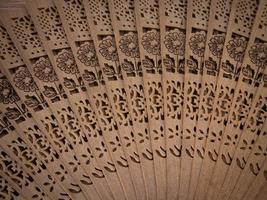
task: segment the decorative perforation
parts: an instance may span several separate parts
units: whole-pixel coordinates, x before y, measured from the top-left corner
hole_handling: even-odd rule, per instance
[[[9,177],[12,182],[13,183],[21,189],[21,193],[32,198],[40,199],[40,200],[45,197],[46,197],[46,195],[40,187],[35,185],[36,184],[31,176],[28,174],[13,160],[11,158],[7,153],[2,150],[0,150],[0,156],[1,160],[0,165],[3,172],[8,177]],[[25,193],[27,190],[27,194]]]
[[[21,189],[33,183],[33,178],[29,175],[23,171],[23,170],[16,162],[12,160],[8,154],[2,150],[0,150],[1,163],[0,164],[2,172],[7,176],[10,177],[11,180],[16,183],[17,186]]]
[[[201,28],[206,29],[207,24],[209,17],[210,3],[212,2],[209,0],[193,0],[192,3],[192,9],[191,16],[190,16],[197,27]]]
[[[89,10],[93,11],[92,12],[93,22],[96,26],[96,30],[97,28],[99,32],[112,32],[112,28],[111,21],[110,16],[109,18],[110,12],[108,6],[108,5],[106,2],[106,0],[101,0],[97,1],[90,1],[90,6],[93,8]]]
[[[88,37],[89,31],[89,30],[86,19],[84,7],[82,5],[82,1],[80,0],[65,0],[66,4],[65,3],[63,7],[64,13],[65,15],[69,25],[69,30],[74,33],[77,34],[77,38],[83,38]]]
[[[144,24],[148,27],[159,26],[159,5],[158,0],[139,0],[140,6],[140,15],[142,18]]]
[[[236,101],[234,102],[233,103],[234,107],[231,109],[233,110],[231,114],[228,119],[228,126],[232,126],[237,129],[243,130],[245,121],[246,121],[248,113],[250,109],[251,104],[253,99],[253,92],[246,91],[242,91],[240,88],[239,90],[235,92],[236,97]],[[227,134],[226,139],[226,141],[224,141],[224,145],[228,145],[228,147],[231,143],[235,145],[239,140],[240,135],[238,133],[234,134],[226,133]]]
[[[187,4],[187,0],[178,0],[180,1],[172,0],[165,0],[164,3],[164,9],[165,7],[164,13],[165,17],[170,20],[163,22],[167,24],[166,25],[178,27],[185,27],[186,25]]]
[[[259,131],[259,137],[254,146],[249,157],[249,159],[243,171],[239,177],[238,181],[235,186],[235,188],[231,194],[230,199],[235,199],[240,197],[238,196],[243,196],[248,191],[244,188],[250,188],[248,187],[252,184],[250,183],[256,183],[258,187],[262,184],[265,184],[266,180],[266,162],[265,162],[267,154],[267,148],[266,143],[267,137],[267,131],[266,124],[264,124],[261,131]],[[261,180],[261,183],[256,181]]]
[[[146,112],[145,101],[143,87],[142,85],[133,84],[132,86],[129,86],[130,92],[131,102],[133,109],[133,111],[134,115],[131,115],[133,121],[138,121],[139,123],[143,123],[148,121],[148,118]]]
[[[6,30],[3,26],[0,26],[0,38],[1,36],[0,45],[0,56],[1,60],[5,60],[7,62],[11,65],[19,65],[23,62],[22,61],[20,58],[17,50],[10,38]]]
[[[51,43],[55,46],[59,46],[68,44],[66,38],[65,33],[62,26],[57,9],[53,6],[49,7],[43,8],[38,8],[38,12],[37,17],[41,27],[44,31],[45,36],[47,40],[51,41]]]
[[[101,122],[103,129],[104,127],[103,131],[111,131],[118,130],[117,126],[112,115],[111,107],[109,106],[108,97],[106,93],[101,94],[100,92],[96,97],[94,94],[93,98],[95,99],[98,115],[101,116],[101,119],[100,124]]]
[[[236,13],[235,17],[234,18],[234,23],[235,23],[234,27],[236,27],[240,34],[250,34],[251,29],[254,21],[259,3],[259,1],[258,0],[254,0],[252,1],[238,1],[238,2],[234,11],[232,12]]]
[[[263,10],[262,14],[260,18],[260,22],[258,26],[259,31],[261,31],[261,37],[264,37],[262,38],[266,37],[267,21],[267,5],[265,5],[263,9]]]
[[[43,48],[42,49],[42,44],[35,30],[34,25],[30,17],[31,16],[23,16],[25,17],[16,18],[12,18],[12,22],[11,26],[14,31],[14,34],[18,40],[21,44],[23,49],[26,51],[28,51],[30,55],[32,55],[41,54],[45,52]]]
[[[69,196],[63,192],[58,194],[55,194],[52,192],[57,190],[62,191],[59,187],[58,183],[55,180],[51,175],[47,173],[47,169],[45,165],[41,162],[39,160],[32,152],[28,147],[24,141],[19,137],[11,139],[7,144],[6,142],[5,148],[7,148],[23,165],[30,173],[31,175],[35,177],[39,177],[38,179],[47,193],[48,190],[49,195],[56,196],[58,195],[63,197],[64,196]]]
[[[257,141],[263,140],[261,137],[263,132],[262,131],[264,123],[267,117],[267,99],[266,92],[266,88],[260,87],[258,90],[253,102],[242,133],[239,137],[240,137],[238,144],[236,147],[236,151],[232,159],[232,163],[229,168],[229,170],[222,187],[222,191],[233,190],[237,181],[238,181],[239,177],[242,172],[247,166],[246,166],[250,160],[251,150],[256,147]],[[231,154],[224,154],[224,161],[231,160]],[[233,141],[230,140],[228,143],[235,142],[235,137]],[[224,197],[231,195],[226,193]],[[260,85],[264,87],[264,84]]]
[[[212,19],[218,23],[213,23],[218,25],[215,25],[222,29],[226,30],[230,14],[230,7],[232,0],[228,1],[222,0],[219,0],[216,2],[215,9],[214,19]]]
[[[134,29],[135,27],[135,23],[134,6],[134,0],[126,0],[126,2],[121,0],[114,0],[114,7],[116,7],[115,14],[115,15],[117,22],[121,22],[123,28],[128,29]]]
[[[0,197],[5,200],[14,200],[18,198],[19,198],[20,194],[8,184],[8,183],[1,175],[0,177]]]
[[[251,113],[249,117],[245,126],[245,133],[241,136],[239,146],[238,144],[237,150],[238,148],[236,159],[232,159],[236,161],[237,166],[241,169],[243,169],[248,159],[248,156],[251,150],[254,146],[258,136],[263,124],[267,117],[267,106],[266,102],[267,98],[265,95],[265,99],[262,95],[259,95],[259,96],[256,103],[254,103],[255,107],[252,107],[250,113]]]

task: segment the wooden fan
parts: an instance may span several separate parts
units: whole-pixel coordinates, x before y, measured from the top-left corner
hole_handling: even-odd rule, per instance
[[[0,5],[0,182],[0,199],[81,200],[227,200],[267,200],[267,56],[267,0],[24,0],[1,0]]]

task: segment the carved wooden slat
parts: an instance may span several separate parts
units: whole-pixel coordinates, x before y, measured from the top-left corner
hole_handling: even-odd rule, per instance
[[[159,0],[137,0],[134,5],[135,7],[135,12],[138,37],[140,51],[140,55],[142,66],[144,86],[144,91],[148,115],[149,127],[151,137],[151,141],[154,159],[155,174],[157,190],[157,199],[165,199],[167,194],[166,169],[166,156],[167,156],[165,140],[164,119],[162,85],[162,64],[160,48],[160,36],[159,13]]]
[[[182,148],[181,167],[180,186],[179,197],[182,199],[186,199],[188,195],[190,180],[191,172],[191,168],[193,157],[198,153],[194,147],[194,143],[196,136],[197,117],[199,102],[199,98],[201,86],[201,80],[203,72],[204,59],[204,55],[206,39],[206,35],[208,27],[208,23],[210,6],[211,0],[189,0],[187,4],[186,36],[186,40],[185,44],[186,48],[185,53],[185,64],[184,87],[183,119],[183,131]]]
[[[264,90],[263,86],[267,84],[264,81],[264,77],[267,72],[267,68],[265,71],[266,63],[264,59],[267,59],[267,55],[263,54],[263,60],[260,56],[266,51],[267,47],[267,33],[266,35],[267,27],[267,18],[261,15],[267,11],[267,2],[265,2],[260,5],[256,16],[248,43],[246,53],[245,53],[240,75],[235,89],[235,93],[233,97],[227,121],[227,125],[224,130],[222,138],[221,145],[218,158],[211,182],[213,186],[209,188],[212,191],[210,197],[215,198],[219,191],[224,180],[226,174],[232,161],[236,148],[244,129],[245,122],[247,121],[248,114],[252,107],[252,103],[255,98],[256,91],[263,92]],[[259,88],[259,84],[262,82],[263,87]],[[263,23],[260,22],[263,20]],[[266,101],[267,99],[263,100]]]
[[[106,82],[107,94],[117,123],[119,135],[125,154],[129,164],[129,167],[136,193],[137,198],[141,199],[146,198],[145,187],[143,179],[143,173],[141,169],[139,153],[136,144],[136,133],[133,127],[133,122],[127,100],[127,93],[122,80],[123,79],[122,72],[116,45],[114,32],[112,26],[111,17],[108,5],[108,1],[100,1],[86,0],[84,3],[88,21],[90,26],[99,61],[101,70],[103,71],[103,76]],[[139,174],[140,177],[134,177]],[[126,192],[129,196],[132,194]],[[135,198],[133,195],[131,198]],[[124,181],[123,185],[125,185]]]
[[[156,199],[156,182],[154,172],[153,158],[149,128],[147,110],[145,104],[145,100],[143,80],[143,74],[141,64],[139,48],[137,30],[135,21],[134,4],[134,0],[123,1],[125,0],[113,0],[108,2],[111,14],[111,19],[116,42],[117,48],[124,84],[131,118],[133,122],[134,131],[134,135],[138,150],[142,166],[148,199]]]
[[[206,44],[204,56],[203,71],[199,101],[198,115],[198,119],[196,129],[195,148],[195,152],[193,161],[192,165],[189,194],[189,199],[193,199],[196,190],[203,159],[204,158],[206,139],[208,134],[208,130],[212,113],[213,105],[215,94],[217,79],[219,72],[219,67],[223,49],[225,36],[226,34],[232,0],[216,0],[211,2],[210,9],[210,13],[208,25],[207,34]]]
[[[18,95],[14,91],[11,85],[1,73],[1,88],[4,92],[4,90],[11,91],[11,97],[12,101],[2,101],[0,106],[5,115],[9,116],[11,122],[21,133],[22,138],[27,142],[28,146],[31,146],[36,153],[39,157],[41,161],[43,161],[51,172],[59,181],[65,188],[69,188],[70,193],[73,188],[75,184],[75,189],[78,188],[79,192],[73,195],[82,198],[84,198],[83,194],[80,191],[80,189],[70,175],[68,171],[66,171],[64,163],[62,163],[61,158],[57,151],[55,151],[55,146],[51,144],[49,135],[45,134],[47,130],[45,129],[40,129],[38,125],[43,125],[43,122],[39,119],[41,116],[46,116],[51,111],[46,106],[44,101],[38,105],[34,104],[34,99],[30,99],[29,96],[35,97],[35,93],[27,92],[18,90]],[[14,85],[19,83],[17,81],[18,75],[27,74],[30,82],[32,78],[28,72],[25,66],[21,67],[21,65],[14,75],[14,80],[11,81]],[[22,111],[24,115],[24,120],[17,119]],[[23,104],[19,101],[19,97],[24,100],[25,104]],[[34,91],[39,93],[38,88],[34,86],[35,87]],[[28,108],[31,114],[27,114],[26,108]],[[15,85],[21,89],[23,85]],[[62,179],[62,169],[65,175],[63,175],[64,179]],[[16,68],[7,68],[10,70]],[[4,96],[3,98],[8,98],[8,96]],[[32,82],[32,86],[36,83]],[[22,84],[23,80],[19,82]],[[21,76],[20,78],[26,78]]]
[[[184,80],[185,48],[186,20],[187,0],[165,0],[163,1],[159,1],[160,24],[161,46],[161,51],[163,71],[163,90],[164,106],[165,128],[166,139],[167,161],[167,199],[174,199],[178,197],[179,191],[179,183],[181,158],[182,144],[182,118],[184,90]]]
[[[207,139],[204,159],[202,164],[202,168],[199,177],[206,177],[199,180],[195,198],[198,200],[203,199],[207,196],[207,192],[210,179],[211,179],[214,167],[218,156],[221,140],[227,120],[234,94],[237,81],[239,76],[244,55],[258,6],[258,1],[244,1],[234,0],[232,4],[231,10],[223,52],[223,56],[221,60],[220,71],[218,77],[211,120],[209,127],[208,137]],[[239,52],[234,52],[237,47]],[[241,14],[241,10],[245,14]]]

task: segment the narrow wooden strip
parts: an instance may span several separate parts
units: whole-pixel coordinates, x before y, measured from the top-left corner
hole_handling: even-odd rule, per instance
[[[180,183],[180,171],[182,147],[182,118],[183,114],[184,86],[184,75],[185,53],[186,17],[187,5],[187,1],[183,0],[175,1],[177,0],[166,0],[162,1],[159,1],[160,23],[161,47],[161,52],[163,71],[162,77],[164,105],[165,127],[166,140],[167,160],[167,198],[169,200],[178,198]]]
[[[187,199],[189,192],[193,158],[198,154],[203,152],[197,152],[195,148],[196,132],[197,121],[198,115],[199,99],[201,87],[201,81],[203,72],[204,60],[204,56],[206,40],[206,36],[208,27],[209,14],[210,8],[210,0],[199,1],[197,0],[189,0],[187,4],[186,36],[185,48],[185,64],[184,87],[183,119],[183,132],[182,147],[180,187],[179,196],[180,199]],[[193,188],[195,184],[191,184]]]
[[[159,0],[138,0],[134,3],[139,45],[143,74],[144,88],[144,92],[146,99],[146,103],[148,115],[149,127],[153,152],[157,192],[157,199],[166,199],[167,195],[166,156],[167,158],[165,133],[164,126],[164,118],[162,84],[162,64],[160,46],[160,36],[159,13]]]

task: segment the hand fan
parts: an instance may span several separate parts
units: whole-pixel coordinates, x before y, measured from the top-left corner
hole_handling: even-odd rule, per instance
[[[84,0],[1,0],[0,5],[0,148],[0,197],[4,199],[75,200],[157,200],[262,200],[267,198],[267,143],[266,138],[267,112],[267,45],[267,2],[263,0]]]

